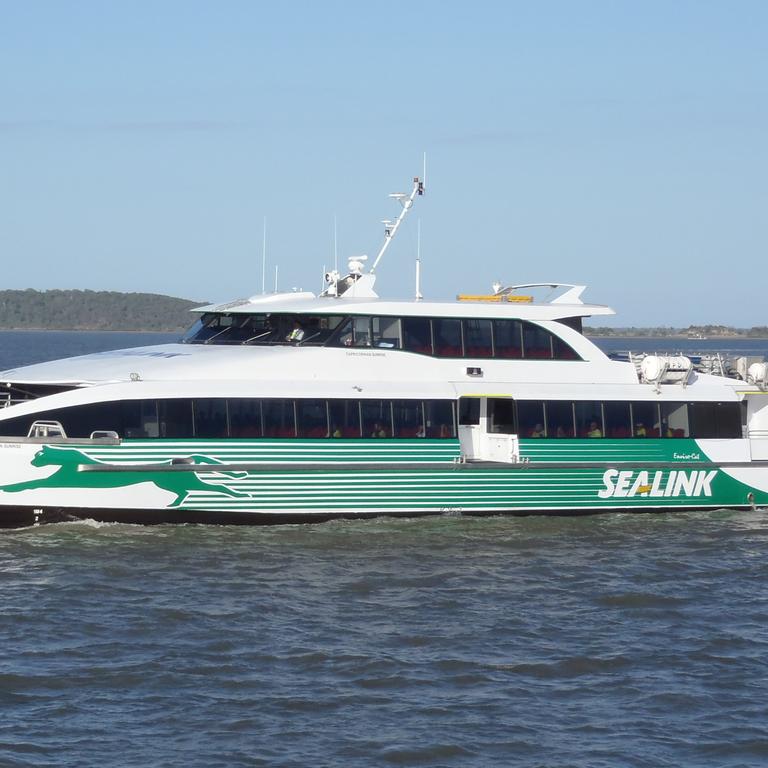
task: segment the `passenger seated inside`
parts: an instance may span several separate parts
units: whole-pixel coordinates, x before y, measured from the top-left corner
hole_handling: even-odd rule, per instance
[[[386,431],[382,424],[378,422],[374,423],[374,428],[371,435],[372,438],[386,438],[387,436]]]
[[[596,421],[592,420],[590,423],[587,433],[587,438],[600,438],[603,436],[602,431],[599,427]]]
[[[637,422],[635,429],[635,437],[647,437],[647,432],[643,422]]]
[[[537,423],[531,432],[530,437],[535,438],[540,438],[545,437],[545,433],[543,425],[541,423]]]
[[[286,337],[286,341],[295,342],[300,342],[304,337],[304,331],[301,325],[298,320],[294,322],[293,328],[290,332]]]

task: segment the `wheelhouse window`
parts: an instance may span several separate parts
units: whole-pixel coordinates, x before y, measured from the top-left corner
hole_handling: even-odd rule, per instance
[[[399,349],[401,346],[401,322],[399,318],[387,317],[373,317],[371,320],[371,330],[372,346],[387,349]]]
[[[523,356],[528,359],[552,359],[553,355],[552,350],[552,335],[546,330],[536,325],[526,322],[523,326]]]
[[[494,347],[495,357],[507,359],[518,359],[522,358],[522,323],[518,320],[512,320],[498,319],[493,321],[493,327]]]
[[[294,313],[263,313],[251,314],[205,313],[182,338],[183,343],[215,344],[329,346],[377,347],[383,349],[402,349],[420,354],[451,358],[543,359],[576,360],[581,359],[568,344],[548,330],[531,322],[514,319],[404,317],[321,315]]]
[[[435,355],[439,357],[463,357],[463,352],[461,321],[458,319],[433,319],[432,325]]]
[[[403,341],[404,349],[417,353],[431,355],[433,350],[432,345],[431,324],[428,318],[415,317],[411,318],[403,318],[402,322],[403,334]]]
[[[462,321],[465,347],[465,353],[466,357],[489,358],[493,356],[493,344],[492,321],[488,319],[467,319]]]

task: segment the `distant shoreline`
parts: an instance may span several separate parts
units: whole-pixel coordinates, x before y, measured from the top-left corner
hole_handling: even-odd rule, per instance
[[[670,334],[655,335],[651,334],[595,334],[585,331],[584,336],[591,339],[641,339],[689,341],[692,342],[745,340],[768,341],[768,336],[756,336],[743,334],[723,335],[718,335],[699,338],[692,338],[686,335]]]

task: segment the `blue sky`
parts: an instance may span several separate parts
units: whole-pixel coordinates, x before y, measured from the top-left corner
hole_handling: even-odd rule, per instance
[[[768,90],[768,4],[761,2],[414,2],[403,4],[344,2],[31,2],[0,0],[0,248],[3,288],[84,288],[158,292],[204,300],[225,300],[261,290],[262,218],[268,217],[268,274],[279,263],[281,288],[319,289],[322,266],[331,264],[333,217],[338,217],[339,255],[374,254],[382,241],[381,220],[398,212],[387,193],[406,190],[428,153],[428,188],[377,271],[382,295],[412,295],[417,217],[422,221],[423,290],[428,299],[488,290],[493,280],[586,282],[588,299],[617,308],[616,325],[767,324]]]

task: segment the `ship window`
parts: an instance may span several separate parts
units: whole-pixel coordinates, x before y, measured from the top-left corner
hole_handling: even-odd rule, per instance
[[[716,403],[718,438],[743,438],[742,421],[742,415],[740,403],[727,403]]]
[[[522,437],[543,437],[545,420],[543,403],[535,401],[517,401],[517,412],[518,434]]]
[[[552,353],[551,334],[547,331],[537,325],[525,322],[523,326],[523,357],[531,359],[552,359]]]
[[[632,428],[630,406],[628,402],[607,401],[603,404],[605,424],[605,436],[611,438],[628,438],[632,436]]]
[[[458,319],[441,318],[432,320],[433,335],[435,350],[435,355],[441,357],[462,357],[462,349],[461,321]]]
[[[193,403],[195,436],[203,438],[213,438],[228,437],[228,431],[226,399],[195,399]]]
[[[515,416],[515,402],[510,398],[489,398],[487,402],[488,412],[488,431],[497,434],[514,434],[516,431]]]
[[[480,398],[474,398],[464,397],[459,400],[459,425],[478,425],[480,422]]]
[[[196,340],[204,327],[202,318],[198,318],[187,330],[183,335],[181,339],[181,343],[189,343]]]
[[[330,429],[330,433],[332,437],[357,438],[361,437],[360,414],[359,401],[346,399],[334,399],[329,401]]]
[[[123,435],[126,439],[155,438],[159,437],[159,426],[156,400],[131,400],[122,402],[122,412],[124,433],[118,432]]]
[[[296,401],[296,409],[298,433],[298,437],[325,438],[329,435],[326,401],[319,399],[302,399]]]
[[[658,403],[642,402],[636,402],[631,404],[633,428],[633,435],[636,437],[660,437],[660,428],[659,430],[660,421],[658,407]]]
[[[466,357],[475,358],[487,358],[493,356],[492,332],[492,321],[484,319],[468,319],[463,321],[463,328],[465,347],[465,353]]]
[[[662,402],[660,405],[661,413],[661,437],[685,438],[690,436],[688,413],[688,407],[686,403],[666,403]]]
[[[690,404],[693,437],[705,439],[726,438],[742,438],[741,415],[739,403],[731,403],[698,402]]]
[[[299,316],[299,321],[305,329],[305,334],[301,342],[303,345],[316,346],[325,344],[333,335],[344,319],[342,316],[328,316],[306,317]]]
[[[262,413],[265,437],[296,437],[296,432],[294,405],[294,401],[286,399],[263,399],[262,404]]]
[[[505,320],[493,320],[494,351],[497,358],[518,359],[522,357],[522,323],[518,320]]]
[[[564,341],[560,338],[553,334],[552,337],[553,359],[560,360],[577,360],[581,359],[577,353]]]
[[[158,401],[159,427],[159,437],[164,438],[189,438],[193,436],[193,425],[191,401],[187,399],[168,399]]]
[[[581,334],[583,334],[583,318],[580,316],[574,316],[576,317],[565,318],[561,318],[556,321],[560,323],[575,330]]]
[[[401,345],[401,340],[400,319],[389,317],[372,317],[372,339],[374,347],[391,349],[392,348],[399,349]]]
[[[432,438],[448,438],[456,436],[456,432],[454,410],[454,402],[449,400],[434,400],[425,402],[426,420],[426,436]]]
[[[361,400],[362,432],[364,437],[379,438],[388,437],[392,437],[392,425],[391,402],[387,400]]]
[[[570,438],[574,437],[574,408],[572,402],[558,401],[549,401],[545,403],[546,409],[546,434],[549,437],[564,438]]]
[[[238,398],[228,400],[227,404],[230,423],[230,436],[236,438],[244,438],[261,437],[263,433],[262,426],[261,401],[254,399]]]
[[[344,346],[363,347],[370,346],[370,317],[351,317],[338,329],[338,333],[334,337],[334,345]]]
[[[397,400],[393,401],[393,409],[394,437],[402,438],[425,437],[425,427],[423,403],[419,400]]]
[[[428,318],[413,317],[415,318],[405,318],[402,320],[403,336],[403,345],[406,350],[417,353],[431,355],[432,351],[431,325]]]
[[[589,438],[604,437],[604,429],[602,415],[602,407],[600,402],[586,401],[575,402],[576,433],[578,437]]]

